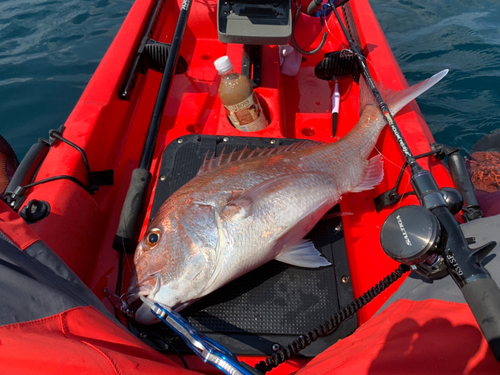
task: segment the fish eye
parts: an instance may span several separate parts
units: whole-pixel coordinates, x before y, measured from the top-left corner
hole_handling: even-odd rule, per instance
[[[152,229],[145,237],[145,244],[149,247],[154,247],[159,241],[161,237],[160,230],[155,228],[156,229]]]

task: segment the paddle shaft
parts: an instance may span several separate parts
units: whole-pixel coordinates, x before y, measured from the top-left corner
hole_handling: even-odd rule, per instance
[[[173,37],[163,76],[160,85],[144,146],[138,168],[133,171],[129,189],[123,205],[118,228],[113,244],[113,249],[126,253],[131,253],[134,251],[138,241],[139,223],[143,215],[147,193],[151,177],[150,169],[152,161],[162,117],[178,58],[179,52],[187,22],[192,0],[184,0],[182,4]]]
[[[463,294],[495,358],[500,362],[500,289],[487,270],[482,266],[479,254],[471,251],[457,221],[451,212],[434,178],[430,172],[425,170],[417,163],[388,108],[375,85],[365,64],[364,58],[353,41],[343,23],[332,1],[328,0],[348,42],[351,49],[358,59],[359,65],[366,80],[377,100],[381,110],[410,166],[412,175],[411,184],[421,204],[435,215],[444,231],[447,235],[440,251],[449,273]]]

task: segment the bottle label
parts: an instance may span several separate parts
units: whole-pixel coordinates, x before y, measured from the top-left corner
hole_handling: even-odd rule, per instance
[[[241,131],[252,132],[261,130],[267,127],[268,125],[267,121],[262,111],[262,109],[254,91],[254,93],[240,103],[233,105],[224,105],[227,115],[234,127]]]

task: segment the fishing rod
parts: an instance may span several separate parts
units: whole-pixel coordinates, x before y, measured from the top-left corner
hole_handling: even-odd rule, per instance
[[[445,193],[440,190],[432,174],[420,166],[411,151],[394,119],[370,75],[363,56],[351,37],[336,9],[337,5],[332,0],[328,1],[356,58],[367,83],[379,104],[380,109],[396,139],[406,159],[411,171],[411,184],[422,206],[404,206],[396,210],[388,217],[381,230],[381,244],[387,255],[401,263],[409,265],[418,273],[429,278],[440,278],[449,273],[460,289],[474,316],[495,358],[500,362],[500,289],[489,273],[481,263],[496,245],[494,241],[475,249],[471,249],[445,199]],[[428,224],[428,230],[410,238],[411,229],[423,227],[422,223]],[[403,236],[393,236],[399,231]],[[416,242],[419,238],[422,242]]]
[[[129,188],[121,212],[118,229],[113,244],[113,249],[130,254],[134,251],[138,241],[139,224],[145,204],[148,189],[152,176],[149,170],[151,166],[156,142],[163,113],[177,61],[192,2],[192,0],[183,0],[178,19],[174,33],[163,76],[160,85],[141,157],[138,168],[133,171]]]

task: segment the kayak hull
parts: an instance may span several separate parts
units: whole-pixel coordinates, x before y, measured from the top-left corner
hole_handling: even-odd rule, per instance
[[[52,181],[29,189],[26,202],[35,199],[48,201],[51,211],[50,216],[29,225],[65,262],[112,312],[113,307],[103,293],[104,287],[114,291],[119,274],[120,255],[112,246],[132,172],[138,166],[162,75],[150,69],[139,75],[129,101],[120,99],[119,92],[141,40],[148,16],[155,6],[153,0],[142,0],[135,2],[123,25],[64,126],[63,135],[85,151],[92,171],[113,170],[115,183],[111,186],[101,186],[93,196],[70,180]],[[279,46],[262,46],[261,84],[256,91],[270,125],[264,130],[254,133],[241,133],[229,123],[217,94],[218,78],[212,61],[227,54],[238,71],[241,67],[244,45],[220,43],[217,36],[216,1],[193,2],[180,51],[188,66],[188,72],[174,76],[166,103],[151,166],[153,186],[148,193],[141,236],[150,220],[164,149],[184,136],[196,134],[234,137],[245,136],[269,139],[296,138],[332,143],[347,134],[357,122],[359,115],[358,85],[349,77],[339,80],[341,101],[336,134],[332,135],[331,100],[334,82],[316,79],[313,68],[323,59],[324,53],[346,49],[347,43],[333,15],[327,21],[330,34],[320,53],[304,56],[298,73],[294,77],[280,74]],[[344,195],[339,211],[352,214],[342,217],[342,226],[351,277],[346,281],[352,285],[354,297],[359,297],[396,268],[398,264],[387,257],[379,244],[380,228],[395,206],[390,206],[377,213],[373,199],[393,187],[405,160],[390,129],[386,128],[381,134],[374,153],[379,152],[384,156],[385,178],[374,190]],[[408,86],[374,14],[367,0],[354,0],[349,3],[354,23],[373,78],[392,90],[399,90]],[[74,176],[86,184],[88,177],[81,155],[69,145],[59,142],[53,145],[38,170],[36,181],[60,175]],[[416,103],[412,102],[396,116],[396,120],[413,153],[417,155],[428,152],[434,139]],[[171,42],[182,1],[165,1],[153,36],[155,40],[166,43]],[[372,317],[403,281],[404,277],[357,313],[358,325],[362,324]],[[447,170],[441,162],[430,156],[419,160],[422,167],[431,171],[440,187],[453,186]],[[281,373],[289,373],[301,367],[308,360],[299,359],[279,367]],[[127,287],[133,255],[126,255],[124,260],[123,291]],[[411,191],[407,170],[403,176],[400,193]],[[406,196],[397,205],[419,204],[415,196]],[[193,360],[190,368],[207,372],[208,368]],[[238,356],[251,365],[261,358]],[[312,45],[320,43],[320,35]]]

